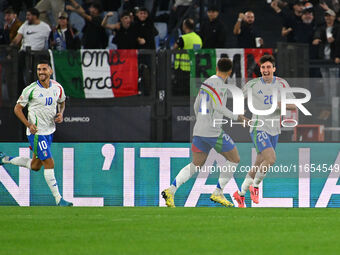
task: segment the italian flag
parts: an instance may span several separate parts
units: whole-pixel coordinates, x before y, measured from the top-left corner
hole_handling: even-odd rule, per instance
[[[134,95],[138,94],[138,62],[136,50],[95,50],[83,49],[75,51],[50,51],[51,63],[54,74],[54,78],[63,86],[66,95],[72,98],[103,98],[122,97]]]

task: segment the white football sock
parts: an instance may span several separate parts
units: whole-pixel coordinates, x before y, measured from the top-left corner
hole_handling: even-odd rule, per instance
[[[29,168],[27,169],[31,169],[31,161],[33,161],[29,158],[19,157],[15,157],[11,159],[9,159],[9,157],[3,160],[4,163],[8,163],[19,166]]]
[[[174,193],[175,193],[180,186],[191,178],[194,173],[195,175],[196,169],[195,165],[191,162],[191,163],[182,168],[178,174],[170,187],[170,191]]]
[[[54,197],[55,197],[56,203],[57,205],[60,202],[61,196],[59,192],[57,182],[55,178],[54,171],[54,169],[45,169],[44,171],[44,175],[46,182],[48,185]]]
[[[237,168],[238,164],[233,162],[227,161],[226,165],[221,170],[216,189],[213,194],[223,194],[223,190],[227,183],[229,182]]]
[[[253,179],[250,175],[249,172],[248,172],[243,182],[241,187],[241,191],[239,192],[238,192],[240,196],[244,196],[249,188],[249,186],[253,184]]]
[[[259,186],[259,185],[266,175],[267,174],[259,171],[258,172],[257,171],[254,179],[254,184],[252,185],[256,188],[260,187]]]

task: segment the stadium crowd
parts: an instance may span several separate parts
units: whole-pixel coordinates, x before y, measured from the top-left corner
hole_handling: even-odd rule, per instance
[[[38,1],[30,0],[5,0],[1,7],[4,15],[3,27],[0,31],[0,44],[21,45],[21,50],[28,46],[35,50],[41,50],[49,48],[59,50],[84,48],[89,49],[115,48],[122,49],[145,49],[172,48],[180,35],[185,33],[180,23],[186,18],[191,18],[195,24],[193,32],[197,33],[202,40],[202,48],[224,48],[228,39],[225,32],[232,30],[237,42],[234,46],[240,48],[249,48],[266,47],[266,40],[261,34],[261,28],[255,23],[256,13],[250,9],[240,13],[233,27],[227,27],[224,19],[220,17],[222,0],[207,1],[183,0],[159,0],[155,1],[135,0],[110,1],[106,0],[42,0]],[[297,0],[272,0],[270,4],[273,12],[282,19],[282,28],[281,33],[283,41],[309,44],[311,59],[331,59],[340,64],[340,50],[339,15],[340,5],[338,0],[315,1]],[[25,33],[25,29],[33,28],[33,26],[45,29],[38,29],[38,34]]]
[[[226,11],[226,2],[232,6],[233,0],[123,0],[119,1],[97,0],[3,0],[0,5],[3,26],[0,30],[0,44],[19,47],[19,70],[25,70],[25,52],[29,46],[31,51],[39,51],[49,49],[59,50],[78,49],[147,49],[156,50],[164,48],[169,49],[233,48],[273,48],[279,40],[294,43],[304,43],[309,45],[309,58],[331,61],[335,64],[340,64],[340,0],[256,0],[269,6],[262,13],[249,7],[244,7],[242,12],[237,14],[232,10],[235,20],[231,20]],[[188,54],[175,54],[174,66],[176,78],[173,85],[175,94],[189,94],[188,88],[183,89],[181,83],[189,83],[190,66],[188,66]],[[262,19],[265,12],[275,16],[281,21],[281,39],[275,41],[266,34],[267,30],[255,20]],[[337,67],[320,69],[318,77],[339,77],[339,71]],[[143,67],[147,70],[150,61],[146,59],[140,59]],[[25,84],[24,80],[20,76],[18,84]]]

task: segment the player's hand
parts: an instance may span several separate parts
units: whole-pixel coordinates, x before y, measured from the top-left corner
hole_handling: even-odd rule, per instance
[[[55,122],[58,123],[62,123],[63,121],[63,114],[61,113],[57,113],[56,117],[55,118]]]
[[[245,14],[243,13],[239,13],[238,19],[239,19],[242,20],[240,19],[244,20],[245,18]]]
[[[250,126],[248,124],[249,119],[242,115],[239,115],[238,117],[238,121],[241,122],[245,122],[245,127],[246,127]]]
[[[30,123],[29,128],[31,134],[36,134],[38,131],[38,129],[36,125],[32,124],[31,125]]]

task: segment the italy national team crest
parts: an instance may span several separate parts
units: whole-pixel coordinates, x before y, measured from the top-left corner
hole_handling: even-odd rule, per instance
[[[48,155],[47,151],[43,151],[44,158],[45,157],[49,156]]]

